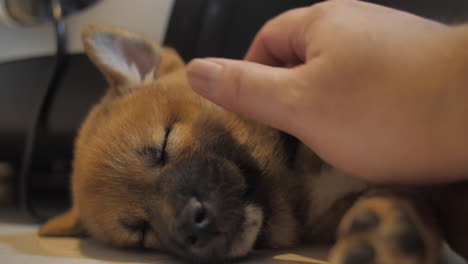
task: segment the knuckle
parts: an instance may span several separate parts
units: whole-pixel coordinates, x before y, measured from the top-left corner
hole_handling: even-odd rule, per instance
[[[320,2],[309,7],[308,14],[310,18],[317,20],[324,17],[324,16],[328,11],[329,7],[329,3],[327,2]]]
[[[309,15],[311,18],[315,18],[317,20],[324,19],[328,17],[334,16],[334,15],[340,8],[341,7],[347,4],[348,4],[349,0],[329,0],[327,1],[326,1],[314,4],[309,7]]]
[[[309,90],[304,84],[297,79],[289,79],[287,87],[280,87],[284,89],[275,89],[278,91],[282,91],[282,93],[277,96],[281,102],[285,107],[286,111],[292,116],[300,116],[307,106],[309,102],[307,101],[310,99],[307,95],[305,91]]]
[[[245,87],[246,83],[246,79],[244,70],[239,64],[235,63],[230,67],[227,78],[229,85],[228,90],[229,88],[229,93],[230,101],[235,102],[240,102],[238,101],[242,98],[242,94],[241,92],[244,87]]]

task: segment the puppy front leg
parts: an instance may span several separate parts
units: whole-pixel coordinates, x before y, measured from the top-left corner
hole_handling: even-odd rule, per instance
[[[423,202],[415,200],[410,196],[387,193],[379,193],[365,196],[356,202],[354,206],[346,213],[339,226],[337,242],[330,252],[330,263],[335,264],[435,264],[440,262],[442,251],[442,241],[440,233],[434,223],[431,210]]]

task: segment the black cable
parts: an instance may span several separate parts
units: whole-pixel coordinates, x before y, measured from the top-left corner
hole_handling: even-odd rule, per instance
[[[30,195],[31,175],[31,167],[35,152],[38,136],[43,135],[47,128],[47,123],[51,104],[55,96],[57,90],[63,78],[63,74],[66,70],[68,62],[68,55],[66,49],[66,25],[62,15],[62,8],[60,0],[52,0],[51,3],[53,18],[53,26],[55,31],[56,45],[55,60],[46,90],[43,95],[35,111],[36,115],[27,133],[22,162],[18,180],[18,202],[20,207],[33,218],[38,221],[45,220],[35,211]]]

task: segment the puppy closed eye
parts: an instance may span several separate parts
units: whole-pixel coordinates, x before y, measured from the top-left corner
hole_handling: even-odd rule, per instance
[[[145,239],[149,228],[149,224],[147,221],[139,219],[126,217],[123,217],[119,219],[120,224],[122,225],[124,229],[130,233],[139,235],[138,236],[138,246],[143,247],[144,247]]]
[[[154,146],[146,146],[141,149],[141,150],[137,152],[144,157],[146,159],[150,161],[150,166],[153,167],[162,167],[166,164],[167,160],[167,155],[166,148],[168,139],[171,129],[172,128],[167,128],[165,133],[164,138],[160,147]]]
[[[141,150],[137,152],[142,156],[149,162],[151,168],[152,167],[161,167],[165,165],[164,155],[163,150],[162,151],[159,147],[151,146],[146,146],[141,149]]]

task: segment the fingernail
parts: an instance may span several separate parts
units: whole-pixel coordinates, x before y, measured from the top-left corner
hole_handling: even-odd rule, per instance
[[[205,95],[209,94],[213,90],[215,81],[222,70],[223,67],[222,64],[210,60],[204,59],[195,59],[190,62],[187,69],[189,82],[191,83],[193,89],[199,93]]]

